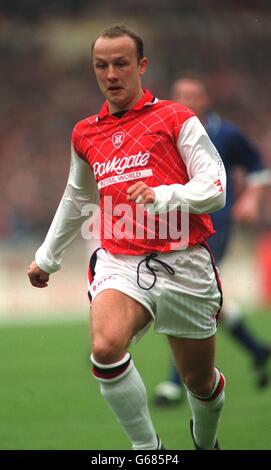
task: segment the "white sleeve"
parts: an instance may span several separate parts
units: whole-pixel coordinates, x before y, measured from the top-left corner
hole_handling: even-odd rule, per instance
[[[270,186],[271,182],[271,170],[268,168],[248,173],[246,179],[248,185],[256,187],[261,187]]]
[[[156,199],[154,203],[148,206],[149,213],[162,213],[176,208],[198,214],[209,213],[218,210],[225,206],[226,198],[226,175],[224,166],[221,158],[217,150],[206,133],[205,129],[197,117],[194,116],[185,121],[180,130],[177,146],[181,157],[185,163],[189,179],[189,182],[183,185],[181,184],[163,185],[152,188],[155,193]]]
[[[77,236],[80,231],[81,225],[84,220],[88,219],[89,215],[82,215],[83,206],[90,203],[96,204],[98,200],[98,193],[97,186],[94,175],[91,170],[88,164],[79,157],[72,147],[71,154],[71,162],[69,175],[67,185],[65,191],[43,244],[37,251],[35,256],[35,260],[38,266],[46,272],[51,273],[55,272],[61,268],[61,256],[63,252]]]

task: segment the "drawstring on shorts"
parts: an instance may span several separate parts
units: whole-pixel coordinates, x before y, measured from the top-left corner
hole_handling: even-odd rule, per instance
[[[160,271],[159,270],[158,268],[153,267],[149,264],[152,260],[161,265],[170,275],[174,275],[175,273],[174,269],[168,264],[157,257],[158,253],[155,252],[148,255],[139,262],[137,268],[137,283],[140,288],[144,290],[149,290],[155,285],[157,278],[156,272]],[[143,287],[140,283],[140,267],[142,263],[144,263],[145,262],[146,267],[154,277],[153,282],[149,287]]]

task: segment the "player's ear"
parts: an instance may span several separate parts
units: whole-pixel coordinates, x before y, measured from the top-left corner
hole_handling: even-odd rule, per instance
[[[139,69],[140,75],[143,75],[146,71],[148,64],[148,59],[145,57],[143,57],[139,62]]]

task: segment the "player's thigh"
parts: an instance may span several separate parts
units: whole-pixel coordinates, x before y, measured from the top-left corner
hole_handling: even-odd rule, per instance
[[[123,293],[115,289],[105,289],[95,297],[92,304],[90,320],[92,343],[98,340],[116,343],[127,348],[132,338],[150,322],[151,316],[149,312],[144,306],[134,299]]]
[[[195,384],[207,381],[212,380],[215,361],[215,335],[214,335],[204,339],[177,338],[172,336],[168,336],[169,343],[171,347],[175,361],[176,366],[184,381],[189,387],[189,383],[195,383]]]

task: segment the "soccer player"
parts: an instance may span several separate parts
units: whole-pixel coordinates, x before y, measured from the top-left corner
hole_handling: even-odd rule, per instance
[[[214,232],[209,213],[225,206],[226,171],[219,155],[199,120],[191,110],[179,104],[155,98],[150,91],[142,89],[141,79],[147,68],[147,59],[144,55],[142,38],[124,26],[117,25],[106,30],[94,41],[92,49],[93,65],[99,87],[106,99],[100,112],[81,121],[75,125],[72,136],[71,168],[65,192],[48,233],[29,268],[28,275],[33,286],[41,288],[48,286],[49,275],[61,268],[61,254],[79,232],[81,224],[89,217],[81,211],[85,205],[95,201],[99,189],[101,222],[101,249],[93,253],[90,262],[89,295],[92,299],[91,326],[93,376],[99,381],[101,392],[136,450],[163,448],[149,414],[145,387],[128,350],[133,337],[138,339],[153,321],[155,331],[167,335],[179,371],[186,385],[192,413],[190,428],[196,449],[218,449],[217,430],[224,399],[224,377],[214,364],[215,350],[216,316],[221,306],[221,290],[218,276],[205,242]]]
[[[175,80],[172,86],[172,99],[189,107],[195,112],[204,126],[210,138],[220,153],[227,172],[227,201],[225,207],[221,210],[212,214],[211,217],[217,233],[209,239],[208,243],[214,255],[215,262],[220,263],[226,251],[230,238],[234,221],[254,222],[257,220],[258,206],[263,187],[270,179],[268,172],[264,167],[258,151],[236,125],[224,120],[216,113],[211,110],[211,101],[205,82],[194,74],[185,74]],[[255,335],[246,325],[237,304],[225,300],[219,317],[224,326],[231,335],[244,349],[252,357],[257,387],[263,387],[268,384],[267,363],[271,356],[270,346],[259,339]],[[154,402],[159,406],[174,404],[180,401],[183,389],[176,368],[172,366],[170,376],[168,380],[159,384],[155,390]],[[231,171],[236,165],[242,168],[246,174],[246,185],[239,197],[235,200],[232,185]]]

